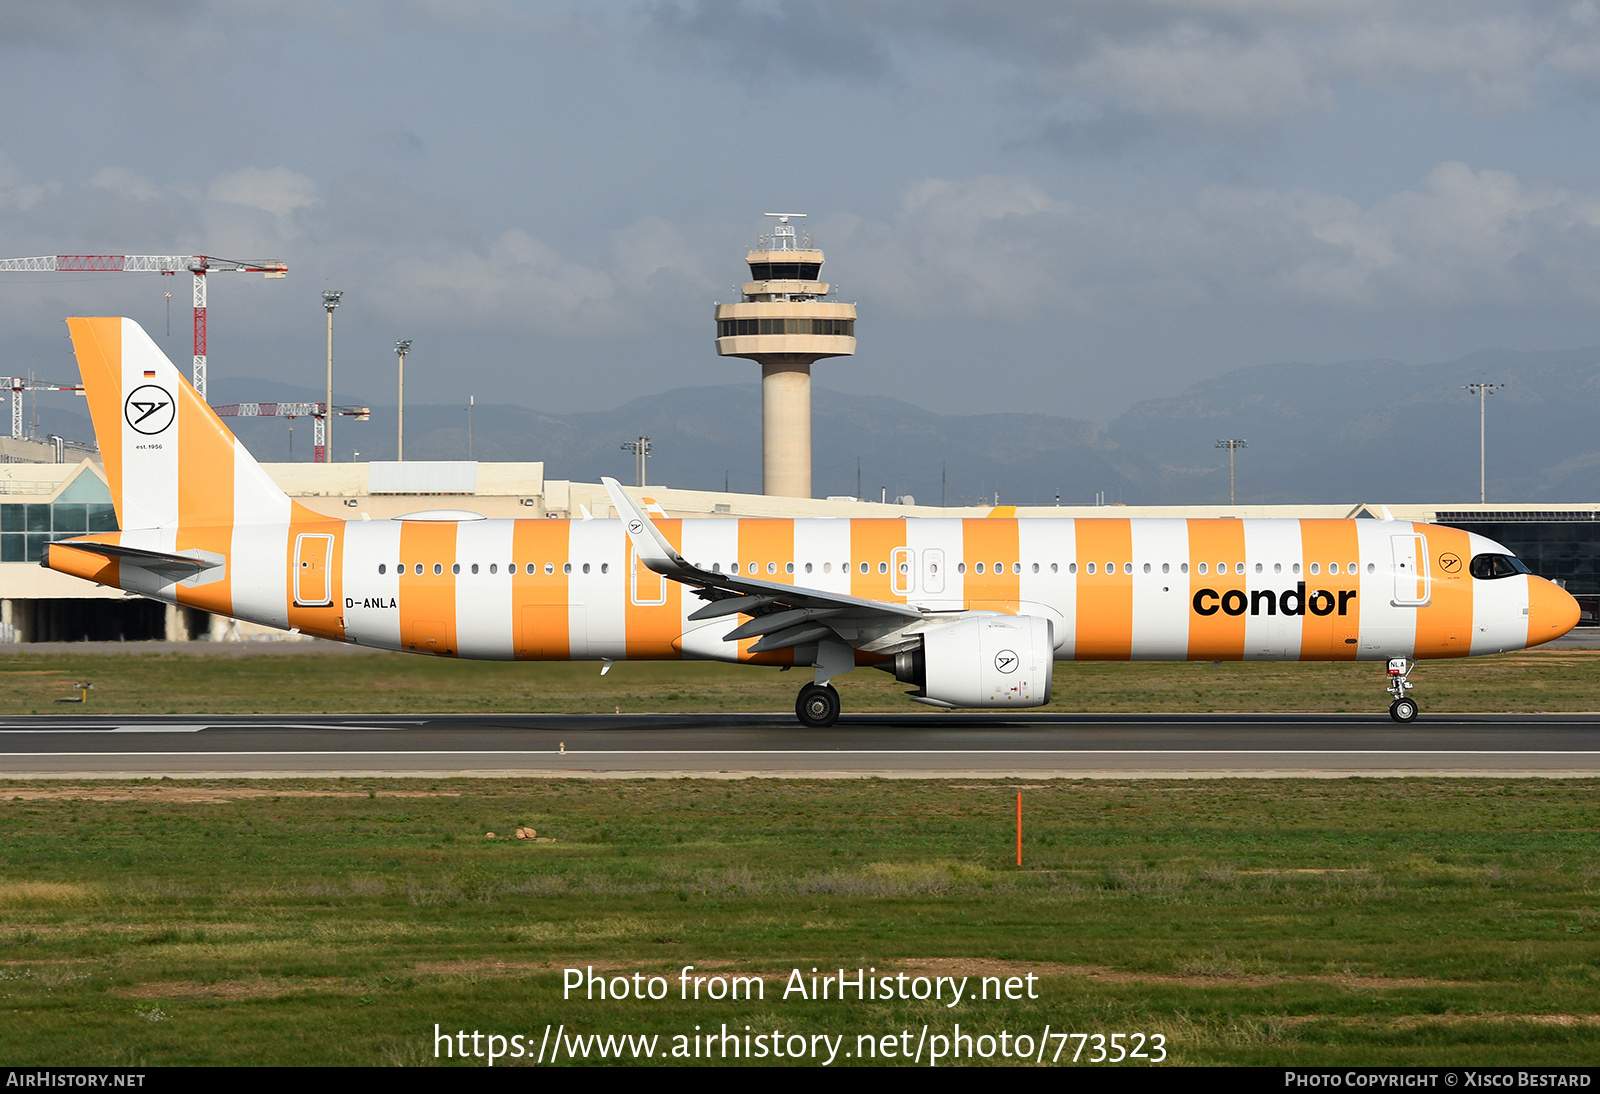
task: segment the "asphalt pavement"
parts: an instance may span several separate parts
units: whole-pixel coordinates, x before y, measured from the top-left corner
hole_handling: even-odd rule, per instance
[[[47,716],[0,718],[0,777],[288,777],[308,776],[827,777],[1314,777],[1427,775],[1517,777],[1600,777],[1600,715],[1425,715],[1408,727],[1379,714],[1158,715],[929,713],[848,715],[829,730],[805,730],[788,714],[666,715],[168,716]]]

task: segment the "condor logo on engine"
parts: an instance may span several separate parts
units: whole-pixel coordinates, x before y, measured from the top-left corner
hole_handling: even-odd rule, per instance
[[[1305,615],[1308,610],[1314,616],[1347,615],[1358,594],[1353,590],[1333,591],[1315,588],[1308,595],[1304,582],[1299,582],[1295,589],[1279,593],[1272,590],[1254,590],[1247,595],[1243,590],[1233,589],[1221,594],[1210,588],[1202,588],[1195,593],[1192,602],[1194,611],[1201,616],[1213,616],[1219,611],[1231,616],[1250,615]]]

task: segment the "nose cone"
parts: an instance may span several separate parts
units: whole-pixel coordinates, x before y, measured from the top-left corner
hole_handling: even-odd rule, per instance
[[[1546,579],[1529,576],[1529,617],[1528,646],[1532,647],[1558,638],[1570,631],[1579,622],[1580,610],[1577,601],[1567,592]]]

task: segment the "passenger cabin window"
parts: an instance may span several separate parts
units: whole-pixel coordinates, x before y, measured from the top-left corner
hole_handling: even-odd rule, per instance
[[[386,573],[386,565],[380,563],[378,566],[378,572],[381,576]]]
[[[1481,554],[1474,557],[1470,564],[1470,572],[1473,578],[1488,580],[1510,577],[1531,572],[1520,560],[1513,556],[1502,554]]]
[[[1208,564],[1202,561],[1198,566],[1198,572],[1202,575],[1208,574]]]

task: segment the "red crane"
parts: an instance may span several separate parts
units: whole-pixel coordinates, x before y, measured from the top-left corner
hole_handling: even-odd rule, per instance
[[[280,260],[230,260],[201,255],[53,255],[27,258],[0,259],[0,273],[59,272],[138,272],[174,275],[184,271],[192,273],[194,278],[193,363],[193,384],[202,399],[206,399],[206,276],[214,272],[261,272],[268,278],[284,278],[288,267]]]

